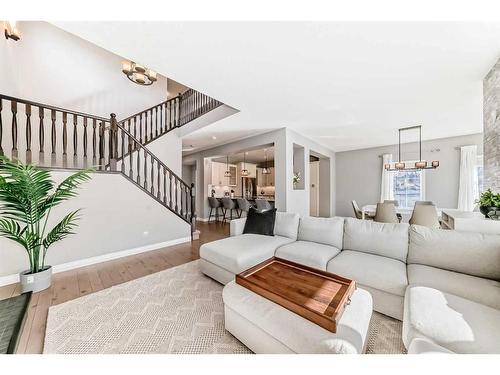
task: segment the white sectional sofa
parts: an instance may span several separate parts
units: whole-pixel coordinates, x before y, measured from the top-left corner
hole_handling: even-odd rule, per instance
[[[405,224],[385,224],[348,218],[300,218],[295,214],[278,212],[276,217],[275,236],[263,236],[252,234],[242,234],[246,218],[231,221],[231,237],[203,245],[200,250],[202,272],[224,284],[233,280],[235,275],[271,257],[275,256],[354,279],[359,287],[368,291],[372,297],[374,310],[403,321],[403,341],[409,353],[500,353],[500,236],[484,234],[433,229]]]

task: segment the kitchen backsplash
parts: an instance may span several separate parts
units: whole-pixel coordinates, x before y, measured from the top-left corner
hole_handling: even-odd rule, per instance
[[[273,186],[258,186],[257,189],[258,196],[259,195],[274,196],[275,194],[275,187]]]

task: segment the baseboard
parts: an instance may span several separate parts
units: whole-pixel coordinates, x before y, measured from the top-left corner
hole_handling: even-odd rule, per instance
[[[59,273],[91,265],[116,259],[149,251],[156,250],[160,248],[171,246],[191,241],[191,237],[185,237],[176,239],[129,249],[101,255],[61,264],[53,266],[53,273]],[[19,282],[19,274],[13,274],[1,277],[0,278],[0,286],[8,285]]]
[[[202,222],[208,222],[208,218],[201,218],[197,217],[196,220]]]

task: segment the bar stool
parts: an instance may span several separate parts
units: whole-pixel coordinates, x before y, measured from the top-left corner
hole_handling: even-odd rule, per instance
[[[221,203],[217,198],[213,197],[208,197],[210,210],[208,222],[209,223],[211,218],[213,209],[215,209],[215,220],[218,221],[219,213],[218,211],[220,207],[223,212],[223,210],[221,204]]]
[[[227,220],[226,216],[227,210],[230,210],[230,219],[228,220],[232,220],[233,218],[233,210],[236,209],[236,203],[233,199],[225,197],[223,199],[222,197],[223,215],[223,221]]]
[[[257,199],[255,200],[256,206],[258,211],[266,211],[271,209],[272,207],[270,203],[267,200],[263,199]]]
[[[252,207],[251,203],[246,199],[244,198],[237,198],[237,203],[238,207],[237,211],[238,213],[238,217],[241,218],[242,213],[245,212],[248,214],[250,207]]]

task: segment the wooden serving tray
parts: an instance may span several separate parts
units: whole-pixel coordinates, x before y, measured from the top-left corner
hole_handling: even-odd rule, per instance
[[[279,258],[273,257],[241,273],[236,276],[236,283],[274,302],[312,322],[330,331],[335,333],[337,324],[343,314],[344,310],[356,288],[355,281],[330,273]]]

